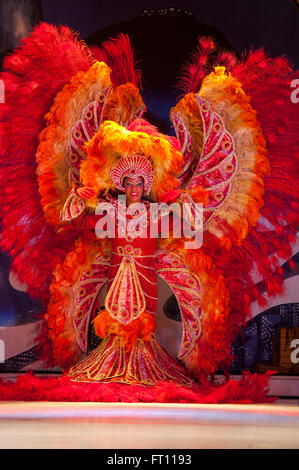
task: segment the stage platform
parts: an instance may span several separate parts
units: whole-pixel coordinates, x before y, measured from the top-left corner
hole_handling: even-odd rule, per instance
[[[226,405],[160,404],[97,403],[91,402],[79,403],[63,402],[0,402],[0,449],[7,449],[299,449],[299,399],[280,400],[272,404]]]

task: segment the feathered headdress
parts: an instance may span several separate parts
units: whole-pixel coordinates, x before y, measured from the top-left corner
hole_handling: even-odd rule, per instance
[[[152,196],[156,199],[167,190],[176,188],[179,184],[177,176],[180,172],[183,161],[183,156],[171,143],[166,137],[161,134],[152,135],[147,132],[132,131],[111,121],[105,121],[99,131],[86,146],[87,152],[87,158],[81,165],[80,177],[83,185],[92,187],[96,192],[114,190],[115,186],[121,190],[121,181],[130,169],[135,168],[145,179],[146,190],[151,189]],[[94,198],[90,204],[96,204]],[[139,158],[133,162],[135,155]],[[150,129],[147,124],[147,131]]]
[[[144,187],[145,191],[150,191],[152,184],[154,175],[152,165],[146,157],[139,155],[132,155],[134,156],[124,157],[112,168],[110,172],[111,178],[115,186],[119,190],[124,190],[124,178],[129,177],[135,179],[139,177],[142,177],[144,181]]]

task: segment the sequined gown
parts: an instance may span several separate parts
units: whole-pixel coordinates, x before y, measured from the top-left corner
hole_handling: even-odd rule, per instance
[[[88,355],[83,361],[71,368],[68,374],[73,381],[95,382],[115,382],[135,384],[147,386],[155,384],[160,381],[166,381],[191,387],[193,381],[181,363],[172,357],[158,342],[155,335],[155,315],[157,307],[157,277],[154,260],[154,255],[156,248],[156,238],[150,237],[149,211],[148,207],[139,225],[138,235],[130,233],[129,227],[124,237],[122,222],[117,223],[115,237],[111,238],[112,252],[108,272],[107,295],[105,301],[105,310],[97,316],[94,323],[96,333],[103,338],[101,344]],[[127,222],[133,220],[134,216],[126,215]]]

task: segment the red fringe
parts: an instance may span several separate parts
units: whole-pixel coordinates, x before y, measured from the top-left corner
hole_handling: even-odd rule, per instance
[[[191,388],[187,388],[166,382],[161,382],[152,387],[144,387],[140,386],[114,383],[108,384],[73,382],[66,376],[55,378],[39,378],[30,373],[18,377],[16,381],[0,379],[0,400],[29,401],[104,402],[120,402],[133,403],[140,402],[149,403],[153,402],[161,403],[267,403],[275,401],[277,397],[267,397],[268,381],[273,372],[268,372],[262,375],[245,372],[240,381],[230,379],[223,385],[217,385],[206,382],[201,385],[195,385]]]

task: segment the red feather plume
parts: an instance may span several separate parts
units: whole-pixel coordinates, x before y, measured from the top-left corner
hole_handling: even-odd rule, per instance
[[[90,49],[93,55],[96,60],[105,62],[112,70],[111,79],[114,86],[118,86],[130,82],[134,84],[137,88],[141,89],[141,72],[137,67],[137,63],[134,57],[134,52],[132,48],[130,40],[128,36],[123,34],[121,34],[114,38],[110,39],[102,43],[101,46],[91,46]]]
[[[229,71],[236,63],[236,55],[232,52],[220,50],[211,37],[205,37],[203,36],[198,38],[198,43],[196,51],[191,56],[191,61],[182,67],[182,73],[178,81],[178,88],[186,94],[192,92],[196,93],[200,88],[202,82],[205,76],[209,74],[212,70],[213,66],[218,65],[225,65]]]
[[[5,85],[5,103],[0,106],[0,158],[1,235],[1,248],[10,254],[13,259],[12,268],[20,280],[28,285],[28,292],[34,297],[38,297],[46,302],[48,298],[50,281],[53,269],[64,257],[72,245],[75,235],[68,232],[62,235],[57,234],[45,221],[38,190],[35,155],[39,141],[38,137],[45,124],[44,114],[49,110],[56,95],[70,79],[75,74],[80,70],[85,71],[91,66],[92,58],[85,44],[77,39],[76,35],[64,26],[57,28],[43,22],[35,29],[30,37],[26,38],[18,49],[5,59],[1,78]]]

